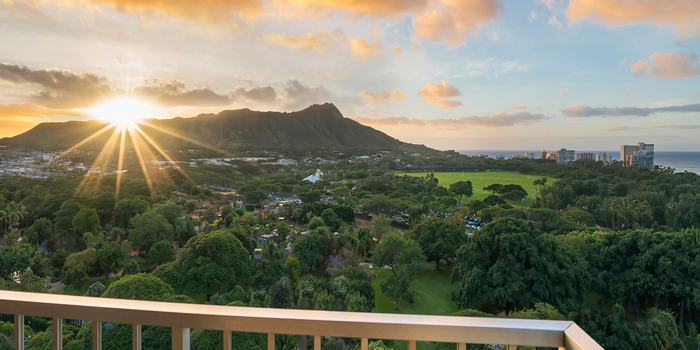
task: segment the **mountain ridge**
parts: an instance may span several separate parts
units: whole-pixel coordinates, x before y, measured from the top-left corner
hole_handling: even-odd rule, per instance
[[[428,147],[403,142],[380,131],[347,118],[331,103],[312,105],[302,110],[292,112],[254,111],[247,108],[202,114],[191,118],[177,117],[169,119],[150,119],[141,125],[142,129],[163,148],[172,149],[184,149],[197,148],[193,143],[173,136],[164,130],[169,130],[215,147],[226,150],[253,150],[257,149],[300,150],[322,149],[331,150],[348,150],[352,149],[381,150],[428,151]],[[52,122],[42,123],[22,134],[9,138],[0,139],[0,145],[29,149],[62,150],[70,147],[105,127],[108,123],[93,120],[87,121]],[[108,131],[100,135],[84,146],[90,149],[102,146],[113,133]]]

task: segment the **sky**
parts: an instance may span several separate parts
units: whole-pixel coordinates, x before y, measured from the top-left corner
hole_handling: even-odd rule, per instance
[[[95,119],[100,106],[125,99],[148,102],[152,118],[188,117],[230,109],[291,111],[326,102],[334,103],[345,116],[402,140],[439,149],[473,150],[553,149],[616,150],[621,144],[654,143],[658,151],[700,151],[700,1],[694,0],[206,0],[202,1],[98,0],[0,0],[0,138],[22,133],[38,123]]]

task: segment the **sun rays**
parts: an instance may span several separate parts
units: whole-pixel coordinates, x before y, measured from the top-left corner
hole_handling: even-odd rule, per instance
[[[87,137],[37,169],[44,168],[94,140],[109,130],[114,130],[94,159],[87,173],[77,188],[76,193],[87,190],[92,191],[98,190],[104,179],[108,175],[116,174],[115,193],[115,201],[118,201],[122,185],[123,175],[127,170],[126,160],[128,156],[127,147],[131,146],[152,198],[156,195],[153,183],[153,169],[149,169],[149,164],[154,163],[158,154],[163,158],[186,179],[194,184],[195,182],[157,142],[140,127],[147,126],[163,134],[168,135],[216,152],[231,156],[228,152],[164,128],[156,126],[146,120],[154,117],[154,109],[149,105],[135,100],[116,100],[86,111],[102,120],[108,122],[108,125]],[[110,173],[109,169],[113,164],[112,158],[117,152],[116,171]],[[167,171],[160,167],[164,180],[171,181]]]

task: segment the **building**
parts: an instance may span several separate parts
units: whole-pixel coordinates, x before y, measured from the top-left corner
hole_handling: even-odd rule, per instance
[[[602,162],[606,164],[611,162],[612,160],[612,156],[604,152],[602,153],[584,152],[580,152],[582,153],[576,153],[575,155],[575,159],[576,161],[583,160],[590,160],[598,162]]]
[[[548,159],[548,156],[549,152],[547,151],[542,151],[538,152],[538,158],[541,159]]]
[[[308,181],[314,183],[322,179],[323,173],[320,169],[317,169],[316,173],[308,176],[303,180]]]
[[[556,161],[560,164],[567,164],[573,162],[575,159],[575,151],[573,150],[562,149],[560,150],[555,152],[557,156]]]
[[[583,152],[581,153],[576,153],[575,155],[575,159],[576,161],[583,160],[589,160],[596,161],[598,153],[593,153]]]
[[[620,158],[622,162],[627,165],[643,167],[649,169],[653,169],[654,165],[654,144],[647,144],[640,142],[636,145],[621,145],[621,154]]]

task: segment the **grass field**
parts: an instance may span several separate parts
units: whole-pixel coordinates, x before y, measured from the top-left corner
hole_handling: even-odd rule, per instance
[[[451,293],[457,289],[457,284],[452,284],[450,278],[453,265],[442,265],[440,271],[436,271],[434,267],[430,267],[426,269],[421,277],[411,283],[411,287],[414,291],[414,303],[402,301],[398,311],[394,309],[394,305],[392,299],[384,295],[381,290],[380,284],[390,276],[391,270],[383,269],[373,283],[375,290],[377,308],[377,312],[382,313],[416,314],[427,315],[448,315],[454,312],[458,311],[458,307],[452,300]],[[396,350],[402,349],[407,349],[407,343],[404,341],[396,341],[392,347]],[[434,348],[430,344],[422,342],[417,342],[417,349],[422,350],[430,350]]]
[[[547,178],[548,183],[552,183],[558,180],[552,177],[533,175],[526,175],[515,172],[511,172],[491,171],[492,172],[445,172],[441,173],[437,172],[434,173],[439,185],[449,188],[450,184],[460,181],[471,180],[474,191],[474,195],[468,199],[463,198],[461,203],[465,203],[473,199],[482,200],[492,193],[488,191],[483,190],[484,187],[495,183],[502,184],[515,184],[520,185],[528,192],[529,198],[517,202],[507,201],[512,205],[518,207],[529,207],[531,202],[536,196],[535,188],[532,182],[543,177]],[[419,177],[427,175],[429,173],[402,173],[398,172],[394,175],[401,176],[406,175]]]

